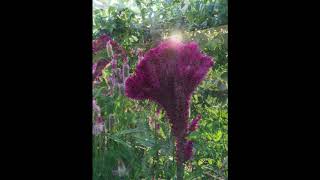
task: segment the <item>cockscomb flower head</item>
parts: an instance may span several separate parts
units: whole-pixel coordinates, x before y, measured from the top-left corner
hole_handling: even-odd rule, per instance
[[[133,99],[140,100],[148,99],[155,102],[163,107],[171,124],[172,130],[177,142],[177,161],[182,162],[184,159],[184,146],[188,130],[188,125],[190,101],[191,95],[196,88],[205,77],[210,68],[215,64],[212,58],[200,52],[199,46],[195,42],[185,43],[174,40],[167,40],[145,53],[143,58],[139,61],[134,74],[127,79],[125,89],[126,96]]]
[[[187,127],[189,103],[192,93],[195,89],[198,86],[214,63],[210,57],[203,54],[200,51],[197,44],[193,42],[189,43],[183,43],[176,41],[168,40],[163,42],[156,47],[145,53],[144,57],[137,66],[134,74],[126,80],[126,95],[131,98],[139,100],[148,99],[154,101],[163,107],[166,112],[168,117],[174,128],[174,132],[177,136],[181,136],[181,129],[186,131]]]

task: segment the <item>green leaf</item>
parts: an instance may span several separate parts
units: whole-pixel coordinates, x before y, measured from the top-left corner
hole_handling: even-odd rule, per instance
[[[115,136],[111,135],[112,136],[108,136],[108,137],[116,142],[117,142],[127,147],[132,148],[132,146],[128,143]]]
[[[201,159],[198,161],[198,165],[201,166],[203,164],[204,160],[205,159]]]
[[[228,81],[228,72],[225,72],[221,74],[221,78],[225,81]]]
[[[93,63],[95,63],[100,60],[103,59],[104,59],[108,58],[108,54],[106,49],[104,49],[97,52],[97,53],[93,55]]]
[[[220,91],[224,91],[228,89],[227,85],[225,83],[221,81],[218,82],[218,87]]]
[[[129,134],[132,133],[144,132],[147,130],[139,128],[134,128],[136,129],[130,129],[122,131],[119,132],[115,134],[116,136]]]
[[[138,38],[136,36],[132,36],[132,37],[134,41],[138,41]]]
[[[155,141],[153,140],[148,139],[144,138],[142,138],[135,136],[136,142],[137,143],[143,145],[141,146],[149,147],[153,147],[155,143]]]
[[[219,130],[213,135],[213,139],[216,143],[217,142],[221,139],[222,135],[223,134],[221,130]]]

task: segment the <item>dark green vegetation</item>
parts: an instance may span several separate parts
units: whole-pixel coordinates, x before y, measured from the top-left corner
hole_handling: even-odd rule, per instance
[[[150,1],[144,0],[118,0],[117,2],[102,0],[98,2],[106,2],[102,9],[95,8],[93,14],[94,21],[93,34],[94,40],[103,34],[107,34],[121,45],[127,52],[130,68],[132,74],[139,57],[136,52],[138,48],[145,52],[155,45],[159,41],[173,35],[181,38],[185,41],[193,40],[198,42],[203,52],[215,58],[216,66],[209,72],[207,77],[193,94],[191,106],[191,118],[195,118],[198,113],[202,115],[198,130],[189,135],[194,142],[195,153],[192,160],[187,161],[185,168],[185,179],[228,179],[228,170],[227,166],[228,150],[228,77],[227,73],[228,65],[228,41],[227,0],[200,1],[192,0],[187,1],[171,0],[157,0]],[[101,109],[101,114],[105,122],[105,132],[93,136],[93,180],[120,179],[174,179],[176,173],[174,149],[174,140],[171,134],[169,125],[163,111],[157,116],[157,106],[153,103],[146,101],[135,101],[127,98],[119,91],[114,89],[105,81],[112,71],[108,66],[103,72],[101,83],[93,88],[93,95]],[[111,95],[107,92],[112,91],[116,92]],[[154,128],[159,123],[160,129]],[[106,54],[106,58],[111,58]]]

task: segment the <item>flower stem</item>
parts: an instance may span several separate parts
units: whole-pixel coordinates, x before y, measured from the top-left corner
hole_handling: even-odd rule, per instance
[[[177,180],[183,180],[184,172],[184,166],[182,162],[178,162],[177,165]]]
[[[185,140],[180,138],[175,138],[177,139],[176,150],[177,148],[176,152],[177,158],[176,164],[177,162],[177,180],[183,180],[184,174],[184,163],[183,165],[184,157],[184,146]]]
[[[155,175],[154,173],[155,179],[157,179],[157,174],[156,169],[157,171],[156,167],[157,169],[157,163],[159,158],[158,155],[158,149],[156,152],[156,155],[154,163],[154,168],[155,172],[154,170]],[[156,124],[156,120],[154,120],[154,130],[155,144],[156,146],[154,147],[158,148],[157,145],[158,145],[157,142],[158,144],[157,139],[157,135]]]

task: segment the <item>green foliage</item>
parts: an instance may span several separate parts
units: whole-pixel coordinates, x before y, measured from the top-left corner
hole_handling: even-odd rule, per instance
[[[179,31],[185,41],[193,40],[198,42],[203,51],[214,58],[216,62],[215,67],[209,71],[207,77],[197,89],[192,97],[190,119],[202,114],[198,130],[190,134],[189,139],[194,140],[195,153],[192,160],[188,161],[185,168],[185,179],[228,179],[228,169],[227,165],[228,149],[228,52],[227,0],[205,0],[201,1],[191,0],[187,1],[171,0],[135,0],[121,0],[116,3],[106,0],[100,0],[106,4],[105,9],[93,9],[93,37],[96,38],[105,33],[109,35],[121,45],[127,51],[131,74],[138,60],[136,53],[129,53],[139,48],[145,51],[154,45],[157,41],[169,36],[174,32]],[[173,137],[171,135],[170,126],[163,111],[159,116],[156,115],[157,105],[147,101],[136,101],[129,99],[117,91],[110,95],[112,89],[106,79],[111,75],[111,66],[103,70],[102,82],[93,89],[93,95],[101,109],[101,114],[105,121],[105,132],[93,137],[93,180],[118,179],[149,179],[153,177],[161,179],[174,179],[176,168],[174,150],[175,146]],[[104,50],[93,57],[93,62],[108,56]],[[158,131],[155,127],[156,122],[160,127]],[[150,116],[155,123],[149,123]],[[131,7],[125,5],[131,3]]]

